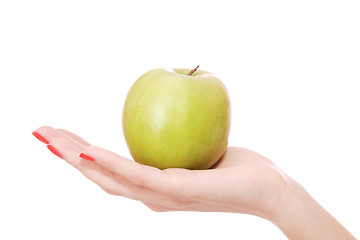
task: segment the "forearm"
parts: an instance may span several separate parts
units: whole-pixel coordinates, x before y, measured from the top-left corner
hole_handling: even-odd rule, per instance
[[[273,214],[272,219],[273,223],[279,227],[289,239],[293,240],[312,239],[340,240],[355,239],[353,235],[348,231],[317,202],[308,194],[304,188],[294,181],[290,180],[289,186],[282,197],[277,211]]]

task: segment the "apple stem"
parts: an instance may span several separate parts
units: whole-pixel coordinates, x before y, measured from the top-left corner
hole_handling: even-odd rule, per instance
[[[197,67],[190,71],[187,75],[188,76],[192,76],[192,74],[194,74],[197,70],[199,68],[199,64]]]

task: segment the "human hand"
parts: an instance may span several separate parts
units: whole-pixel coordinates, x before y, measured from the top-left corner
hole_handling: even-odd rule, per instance
[[[162,170],[152,167],[139,164],[132,160],[126,158],[104,149],[93,146],[78,136],[66,130],[52,128],[48,126],[44,126],[35,131],[37,137],[42,136],[44,142],[49,143],[48,148],[82,173],[89,179],[98,185],[108,193],[113,195],[117,195],[140,201],[154,211],[203,211],[234,212],[251,214],[270,219],[283,193],[287,188],[288,184],[286,175],[279,170],[270,160],[259,154],[245,148],[229,147],[221,158],[210,170],[192,170],[173,168]],[[95,161],[89,161],[78,156],[82,153]]]
[[[230,212],[252,214],[269,220],[279,227],[289,239],[301,240],[306,239],[356,239],[348,231],[319,204],[296,182],[286,175],[267,158],[248,149],[235,147],[229,147],[221,158],[210,170],[192,170],[173,168],[162,170],[141,164],[104,149],[91,145],[80,137],[66,130],[44,126],[33,132],[34,136],[46,144],[52,152],[76,168],[88,178],[110,194],[117,195],[140,201],[154,211],[183,211]]]

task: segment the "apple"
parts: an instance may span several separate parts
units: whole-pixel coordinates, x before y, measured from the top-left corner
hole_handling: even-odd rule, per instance
[[[136,81],[128,92],[123,111],[123,132],[130,152],[135,161],[139,163],[156,167],[160,169],[172,168],[203,169],[209,168],[217,162],[227,148],[230,125],[230,102],[227,90],[224,84],[209,72],[197,70],[198,66],[194,69],[155,69],[144,74]]]

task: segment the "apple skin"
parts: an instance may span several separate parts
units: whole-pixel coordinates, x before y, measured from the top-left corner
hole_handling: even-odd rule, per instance
[[[155,69],[144,74],[134,83],[128,93],[123,110],[123,132],[130,152],[135,161],[139,163],[156,167],[160,169],[172,168],[201,169],[207,169],[214,165],[227,148],[230,128],[230,102],[227,90],[224,84],[210,73],[198,70],[191,76],[186,76],[192,69]]]

